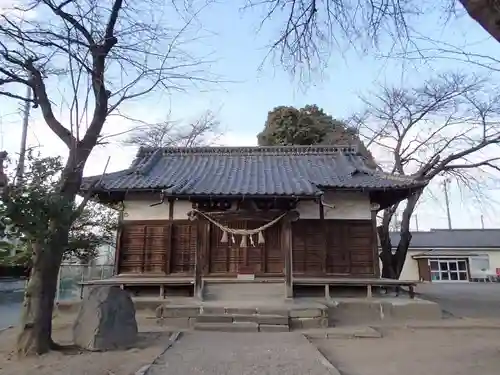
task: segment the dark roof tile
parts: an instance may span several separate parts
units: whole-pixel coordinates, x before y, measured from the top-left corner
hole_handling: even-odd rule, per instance
[[[500,229],[454,229],[450,230],[446,229],[433,229],[429,231],[412,232],[412,239],[410,245],[410,249],[442,249],[465,250],[475,248],[500,248]],[[392,232],[390,235],[393,247],[397,246],[400,236],[398,232]]]
[[[375,189],[387,189],[416,187],[425,185],[408,177],[390,175],[366,166],[364,158],[351,147],[321,146],[277,146],[275,147],[207,147],[185,148],[141,148],[130,168],[126,170],[105,175],[96,189],[101,191],[161,189],[172,195],[286,195],[311,196],[321,193],[322,188]],[[100,176],[84,178],[83,190],[100,177]]]

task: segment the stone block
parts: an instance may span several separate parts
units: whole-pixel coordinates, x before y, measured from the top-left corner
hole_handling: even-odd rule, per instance
[[[226,309],[225,307],[209,306],[203,306],[201,309],[201,310],[203,314],[222,315],[226,314]]]
[[[201,314],[196,318],[197,322],[206,323],[232,323],[234,318],[230,315],[225,314],[225,315],[204,314]]]
[[[391,319],[392,320],[438,320],[442,319],[442,311],[440,305],[434,302],[416,299],[414,300],[406,299],[401,301],[397,300],[392,302],[388,309],[384,309],[385,313],[385,320]]]
[[[287,316],[283,316],[275,315],[276,316],[270,315],[257,315],[256,318],[256,322],[260,324],[267,325],[288,325],[289,323],[289,319]]]
[[[165,305],[161,307],[161,317],[165,318],[190,317],[195,317],[199,315],[200,311],[199,307],[187,306],[181,306]],[[159,313],[158,314],[159,307],[157,310],[157,318]]]
[[[378,322],[382,320],[384,315],[383,303],[379,301],[371,301],[367,299],[352,299],[352,301],[345,300],[331,305],[328,309],[328,317],[332,322],[346,324],[363,324],[373,322]]]
[[[370,327],[368,327],[368,328],[354,332],[354,337],[357,338],[382,338],[382,333]]]
[[[225,310],[227,314],[240,315],[252,315],[257,313],[257,308],[247,308],[229,307],[231,308],[226,308]]]
[[[322,309],[312,308],[309,308],[305,309],[299,309],[291,310],[288,315],[292,318],[310,318],[321,317],[324,315]]]
[[[257,323],[247,322],[223,323],[197,323],[193,326],[195,330],[206,331],[210,331],[233,332],[258,332],[259,327]]]
[[[260,324],[259,327],[259,331],[262,332],[289,332],[290,330],[289,326],[288,325],[284,325],[264,324]]]
[[[244,314],[235,314],[231,315],[234,322],[251,322],[258,323],[258,321],[259,315],[255,314],[248,315]]]
[[[289,316],[289,311],[287,308],[271,307],[258,307],[256,311],[260,314],[267,315],[272,315]]]
[[[324,317],[318,317],[314,318],[291,318],[290,323],[291,321],[291,327],[296,329],[300,329],[323,328],[327,328],[328,326],[328,319]]]
[[[185,328],[189,328],[190,326],[190,319],[192,318],[186,317],[177,317],[175,318],[165,318],[159,319],[160,325],[166,327]]]
[[[92,289],[82,303],[73,327],[73,341],[75,345],[90,351],[103,351],[117,349],[128,348],[136,343],[138,336],[138,329],[135,314],[136,313],[134,304],[128,292],[121,289],[117,286],[100,286]]]

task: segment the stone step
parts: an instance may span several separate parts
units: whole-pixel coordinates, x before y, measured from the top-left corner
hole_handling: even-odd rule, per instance
[[[259,314],[202,314],[197,317],[197,322],[208,323],[220,323],[243,322],[251,322],[259,324],[270,325],[289,325],[289,320],[288,316],[279,315]]]
[[[259,332],[259,326],[257,323],[249,322],[237,322],[229,323],[199,322],[195,322],[193,329],[201,331],[209,331],[232,332]]]
[[[267,283],[261,282],[250,282],[240,283],[236,282],[214,283],[206,282],[204,286],[203,296],[204,300],[213,301],[264,301],[269,300],[284,299],[285,295],[285,288],[284,283],[278,282]]]

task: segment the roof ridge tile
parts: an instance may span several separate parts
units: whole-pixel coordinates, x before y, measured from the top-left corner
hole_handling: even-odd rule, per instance
[[[196,155],[203,154],[212,154],[216,155],[227,154],[236,154],[240,155],[247,154],[263,155],[288,154],[335,154],[339,153],[358,154],[358,149],[357,145],[341,144],[338,145],[289,145],[267,146],[211,146],[189,147],[140,147],[136,156],[138,158],[145,158],[161,150],[163,154],[192,154]]]

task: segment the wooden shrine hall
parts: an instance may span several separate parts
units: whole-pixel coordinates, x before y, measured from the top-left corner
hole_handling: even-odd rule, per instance
[[[126,170],[85,178],[81,190],[86,194],[90,189],[95,200],[121,211],[117,243],[114,277],[101,283],[114,283],[133,290],[139,296],[152,290],[164,297],[176,292],[204,299],[209,283],[271,283],[280,287],[284,297],[292,297],[296,285],[327,285],[344,282],[348,284],[377,285],[384,282],[380,277],[376,228],[376,212],[406,198],[426,185],[409,177],[391,175],[374,168],[353,146],[276,146],[264,147],[141,148],[131,166]]]

